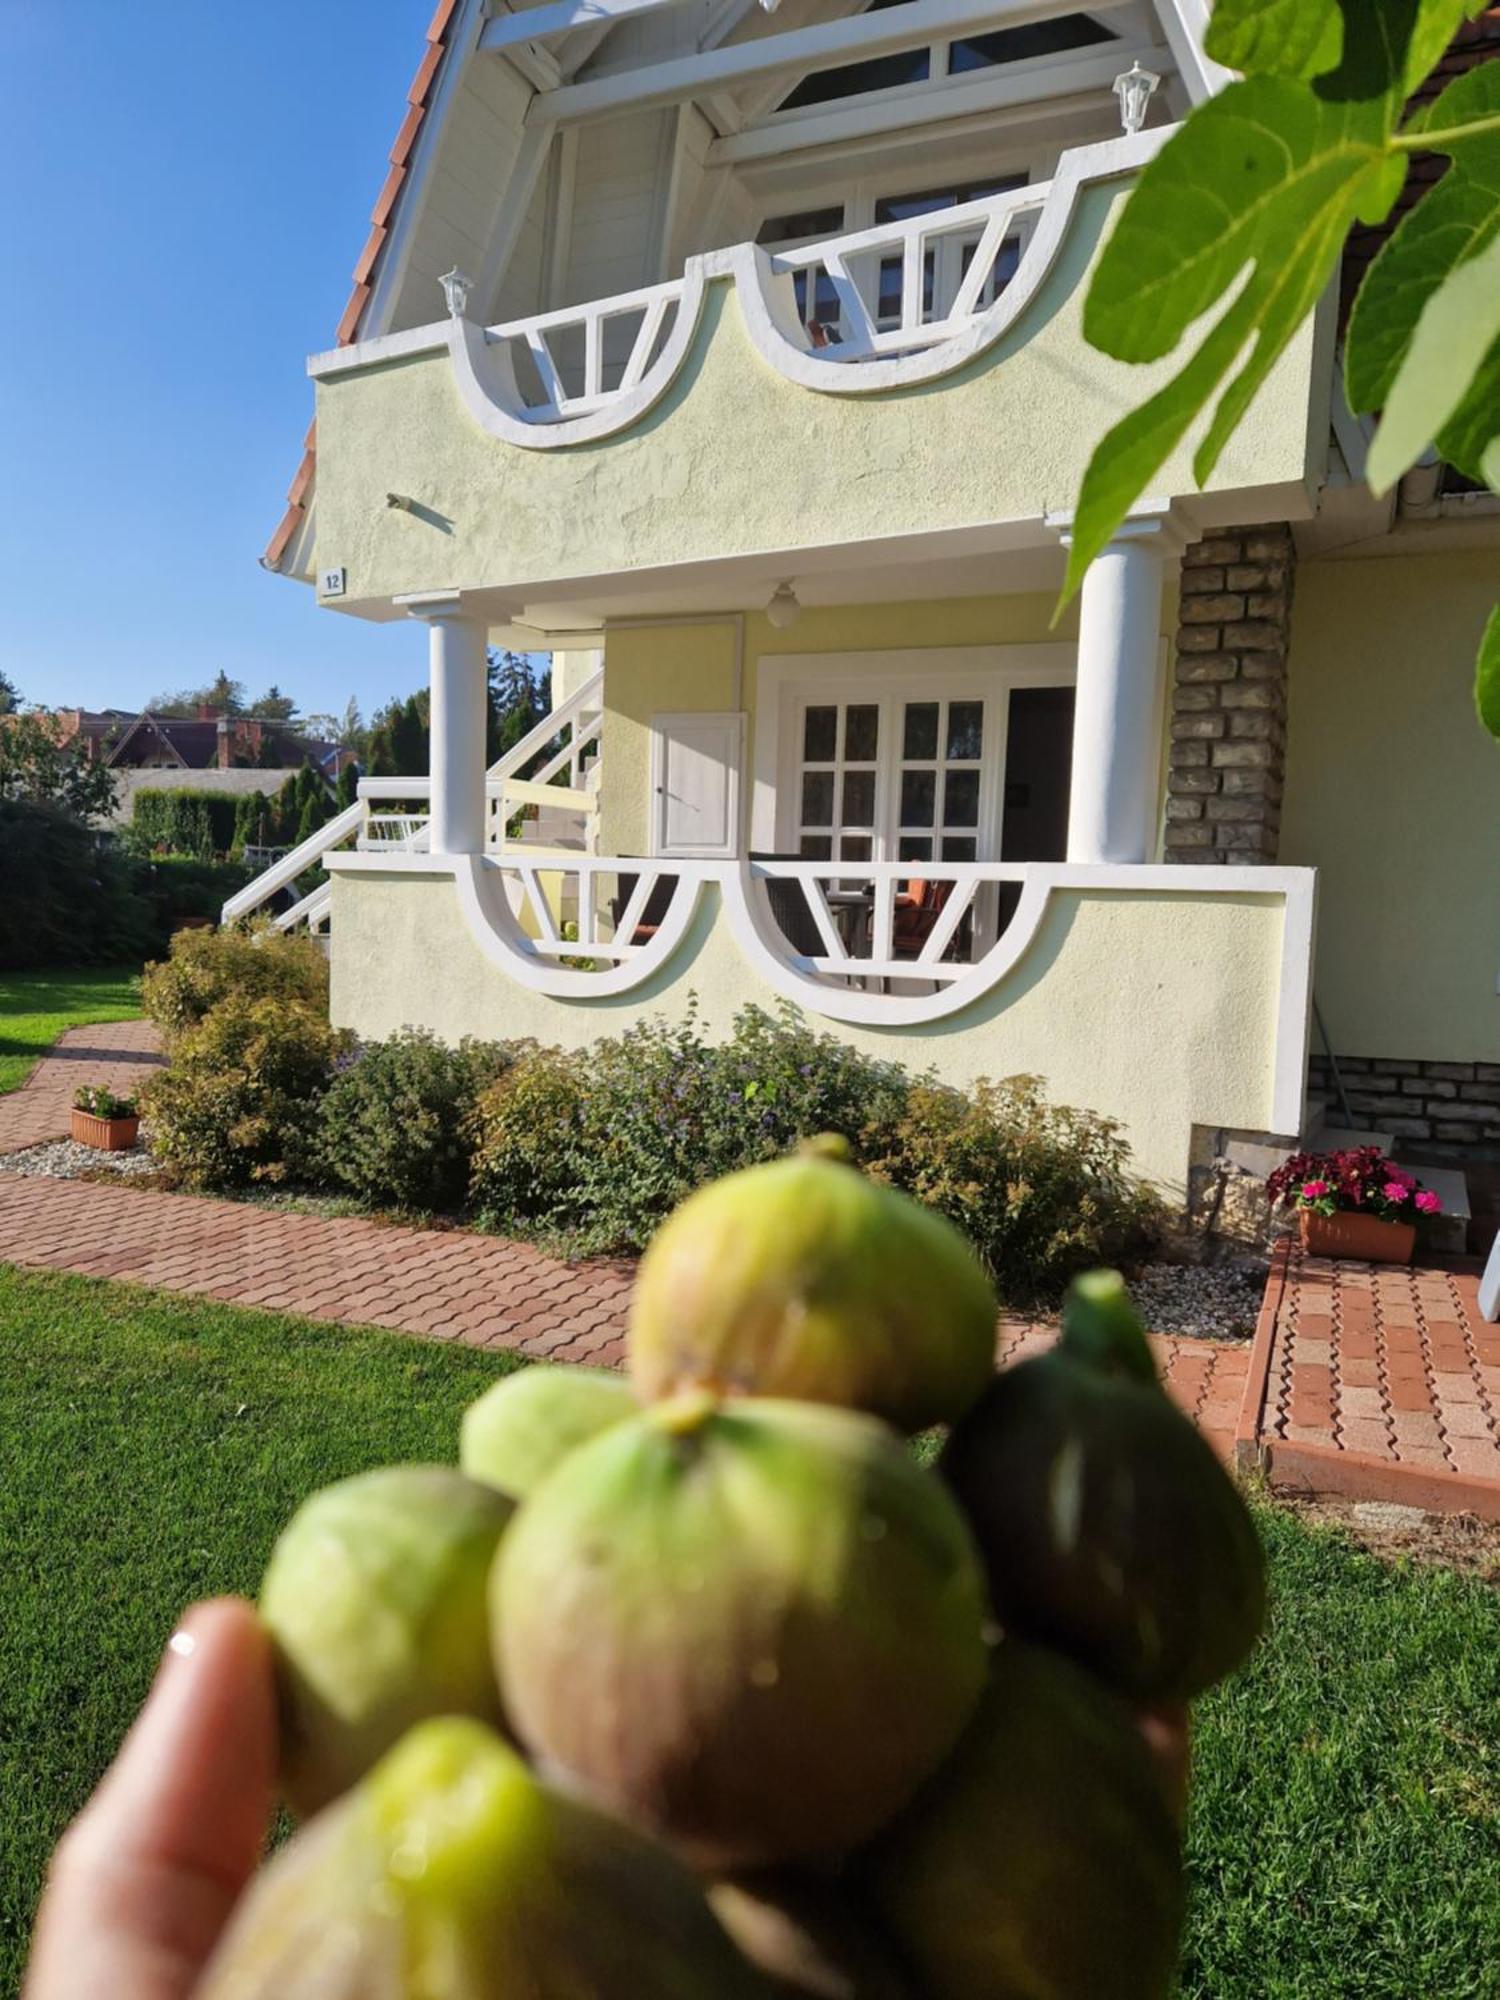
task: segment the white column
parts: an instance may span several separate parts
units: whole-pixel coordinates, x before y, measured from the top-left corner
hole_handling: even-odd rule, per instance
[[[445,854],[479,853],[484,851],[486,827],[486,715],[487,625],[464,609],[457,594],[405,600],[410,613],[428,623],[430,680],[430,852]]]
[[[1159,811],[1163,685],[1162,602],[1166,563],[1182,546],[1164,517],[1128,522],[1085,571],[1080,594],[1080,621],[1067,860],[1077,863],[1143,863],[1154,856]]]

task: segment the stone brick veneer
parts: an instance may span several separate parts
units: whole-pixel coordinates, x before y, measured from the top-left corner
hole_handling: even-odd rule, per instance
[[[1286,738],[1286,670],[1295,561],[1293,538],[1286,523],[1228,530],[1189,547],[1183,557],[1172,710],[1165,838],[1166,859],[1175,863],[1269,863],[1277,858]]]
[[[1486,1159],[1500,1159],[1500,1064],[1477,1061],[1427,1061],[1339,1056],[1336,1060],[1351,1114],[1359,1125],[1390,1133],[1397,1139]],[[1310,1089],[1329,1098],[1329,1122],[1341,1122],[1327,1057],[1314,1053],[1309,1066]]]

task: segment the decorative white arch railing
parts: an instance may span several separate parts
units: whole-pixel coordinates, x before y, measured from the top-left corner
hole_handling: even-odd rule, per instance
[[[682,278],[635,292],[485,328],[466,316],[467,283],[455,277],[449,320],[312,356],[307,372],[320,380],[397,359],[447,350],[465,408],[488,434],[525,449],[547,449],[591,442],[627,429],[649,412],[673,384],[696,336],[710,279],[734,282],[749,337],[766,363],[804,388],[853,395],[904,388],[948,375],[994,345],[1019,317],[1054,267],[1084,189],[1139,172],[1176,128],[1164,127],[1064,152],[1051,181],[1003,193],[947,211],[778,252],[747,243],[687,259]],[[817,271],[826,272],[840,306],[832,325],[817,318]]]

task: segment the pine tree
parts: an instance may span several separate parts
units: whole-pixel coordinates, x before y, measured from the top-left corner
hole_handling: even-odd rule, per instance
[[[429,733],[420,696],[413,693],[392,717],[391,744],[396,776],[425,776],[429,770]]]
[[[349,762],[340,771],[335,790],[336,805],[339,811],[345,810],[357,802],[358,792],[359,772],[356,764]]]

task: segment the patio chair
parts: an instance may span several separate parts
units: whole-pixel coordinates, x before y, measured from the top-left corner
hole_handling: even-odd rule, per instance
[[[949,880],[928,881],[914,876],[896,896],[893,930],[893,953],[896,958],[918,957],[937,923],[955,885]],[[967,915],[949,950],[958,950],[960,936],[968,920]]]

